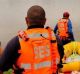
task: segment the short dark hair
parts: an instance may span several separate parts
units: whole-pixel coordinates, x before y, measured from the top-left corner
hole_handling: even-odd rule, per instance
[[[69,18],[70,15],[69,12],[64,12],[63,14],[63,18]]]
[[[41,6],[35,5],[30,8],[29,9],[27,13],[27,18],[29,21],[31,26],[32,25],[36,25],[37,24],[43,25],[45,24],[41,22],[44,22],[45,18],[45,11],[44,10]]]

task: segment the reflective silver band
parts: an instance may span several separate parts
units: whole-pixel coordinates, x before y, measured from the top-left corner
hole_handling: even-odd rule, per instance
[[[21,64],[21,68],[27,69],[31,69],[31,64],[27,64],[23,63]]]
[[[46,62],[42,62],[34,65],[34,68],[37,69],[43,68],[46,67],[51,67],[51,62],[49,61],[44,61]]]
[[[51,62],[49,61],[45,61],[40,63],[34,64],[34,68],[35,70],[38,69],[46,67],[51,67]],[[27,69],[31,69],[31,64],[23,64],[22,62],[21,67],[22,68]]]

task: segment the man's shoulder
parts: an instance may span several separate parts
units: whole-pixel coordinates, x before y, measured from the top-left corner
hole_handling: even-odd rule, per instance
[[[14,36],[10,41],[15,41],[13,40],[18,41],[19,39],[19,37],[18,36]]]
[[[10,49],[8,48],[16,49],[20,49],[19,37],[17,36],[13,37],[7,44],[7,45],[5,49]]]
[[[20,49],[20,45],[18,36],[16,36],[12,38],[7,44],[5,48],[3,53],[2,54],[0,58],[0,67],[1,71],[5,71],[12,67],[13,64],[19,56],[18,50]],[[5,60],[4,61],[4,59],[5,59]],[[4,66],[4,64],[5,64],[5,65]]]
[[[19,43],[19,37],[17,36],[13,37],[9,42],[9,44],[12,44]]]

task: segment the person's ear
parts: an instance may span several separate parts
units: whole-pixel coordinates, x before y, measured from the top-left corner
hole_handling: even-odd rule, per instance
[[[43,21],[43,22],[45,26],[46,21],[46,17]]]
[[[28,19],[29,18],[25,17],[26,24],[28,24]]]
[[[45,17],[45,21],[46,23],[46,19]]]

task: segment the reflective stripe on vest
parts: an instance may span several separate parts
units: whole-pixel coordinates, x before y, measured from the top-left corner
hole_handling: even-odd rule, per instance
[[[49,61],[45,61],[40,63],[34,64],[34,68],[35,70],[38,69],[46,67],[51,67],[51,62]],[[27,69],[31,69],[31,64],[29,63],[25,64],[27,63],[22,63],[21,66],[21,68]]]
[[[39,33],[31,33],[33,34],[28,34],[28,37],[31,38],[37,38],[41,36],[41,35],[46,38],[47,37],[49,36],[48,33],[41,33],[43,34]]]
[[[29,63],[26,64],[22,63],[21,66],[21,68],[27,69],[31,69],[31,64]]]
[[[34,65],[34,68],[37,69],[43,68],[46,67],[51,67],[51,62],[49,61],[45,61]]]

